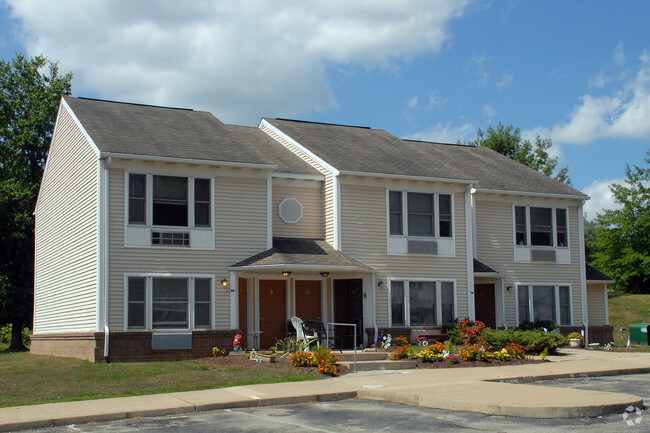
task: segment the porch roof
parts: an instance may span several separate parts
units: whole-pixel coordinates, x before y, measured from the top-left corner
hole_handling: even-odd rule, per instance
[[[372,268],[346,254],[334,249],[327,241],[320,239],[288,238],[273,238],[273,248],[264,251],[243,260],[230,266],[228,270],[250,270],[281,269],[286,270],[297,269],[313,269],[318,271],[327,272],[338,270],[373,272]]]
[[[473,259],[473,268],[474,274],[484,275],[497,276],[500,274],[495,270],[483,263],[476,259]]]

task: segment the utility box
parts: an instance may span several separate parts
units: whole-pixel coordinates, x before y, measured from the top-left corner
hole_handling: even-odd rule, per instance
[[[649,337],[648,330],[650,327],[650,323],[639,323],[629,325],[630,339],[631,344],[645,345],[649,345]]]

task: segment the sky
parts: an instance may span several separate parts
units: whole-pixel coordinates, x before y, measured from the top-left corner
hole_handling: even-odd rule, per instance
[[[477,130],[502,123],[520,128],[522,138],[552,138],[552,154],[560,159],[559,167],[568,165],[573,186],[592,197],[584,206],[588,218],[616,206],[607,185],[624,181],[626,164],[643,166],[650,143],[650,3],[645,0],[608,1],[602,0],[505,0],[483,1],[461,0],[339,0],[317,1],[293,0],[194,0],[188,3],[169,0],[0,0],[0,58],[8,62],[19,52],[30,57],[42,54],[57,62],[62,73],[73,71],[72,96],[207,110],[226,123],[256,126],[262,117],[285,118],[381,128],[399,137],[450,143],[465,142],[476,138]]]

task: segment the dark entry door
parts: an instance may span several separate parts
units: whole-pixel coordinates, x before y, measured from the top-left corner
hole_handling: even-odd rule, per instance
[[[362,327],[363,323],[363,291],[361,279],[347,279],[345,280],[334,280],[334,321],[337,323],[355,323],[357,326],[357,345],[363,344],[363,331]],[[352,327],[344,327],[336,326],[334,330],[341,348],[353,348],[354,334]]]
[[[306,322],[311,320],[316,321],[321,321],[321,282],[313,280],[309,281],[303,281],[299,280],[295,282],[296,310],[296,315]]]
[[[268,348],[274,345],[277,341],[286,337],[286,325],[287,321],[286,314],[286,284],[284,280],[260,280],[259,284],[260,300],[259,298],[260,310],[260,329],[262,332],[260,339],[261,348]]]
[[[495,302],[494,284],[476,284],[474,291],[475,310],[476,320],[484,322],[486,326],[495,329],[496,327]]]

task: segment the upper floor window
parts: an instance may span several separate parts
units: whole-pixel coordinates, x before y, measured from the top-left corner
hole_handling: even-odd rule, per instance
[[[452,199],[450,194],[425,193],[394,191],[389,191],[389,234],[403,236],[405,232],[411,237],[452,237]]]
[[[515,206],[515,241],[517,246],[540,246],[563,247],[568,246],[567,214],[567,210],[562,208],[554,208],[523,206]]]
[[[211,184],[210,179],[172,176],[150,175],[130,173],[129,178],[128,220],[130,224],[178,227],[211,227]],[[149,192],[147,183],[151,181],[151,187]],[[147,215],[150,210],[151,217]],[[147,223],[150,217],[151,223]]]

